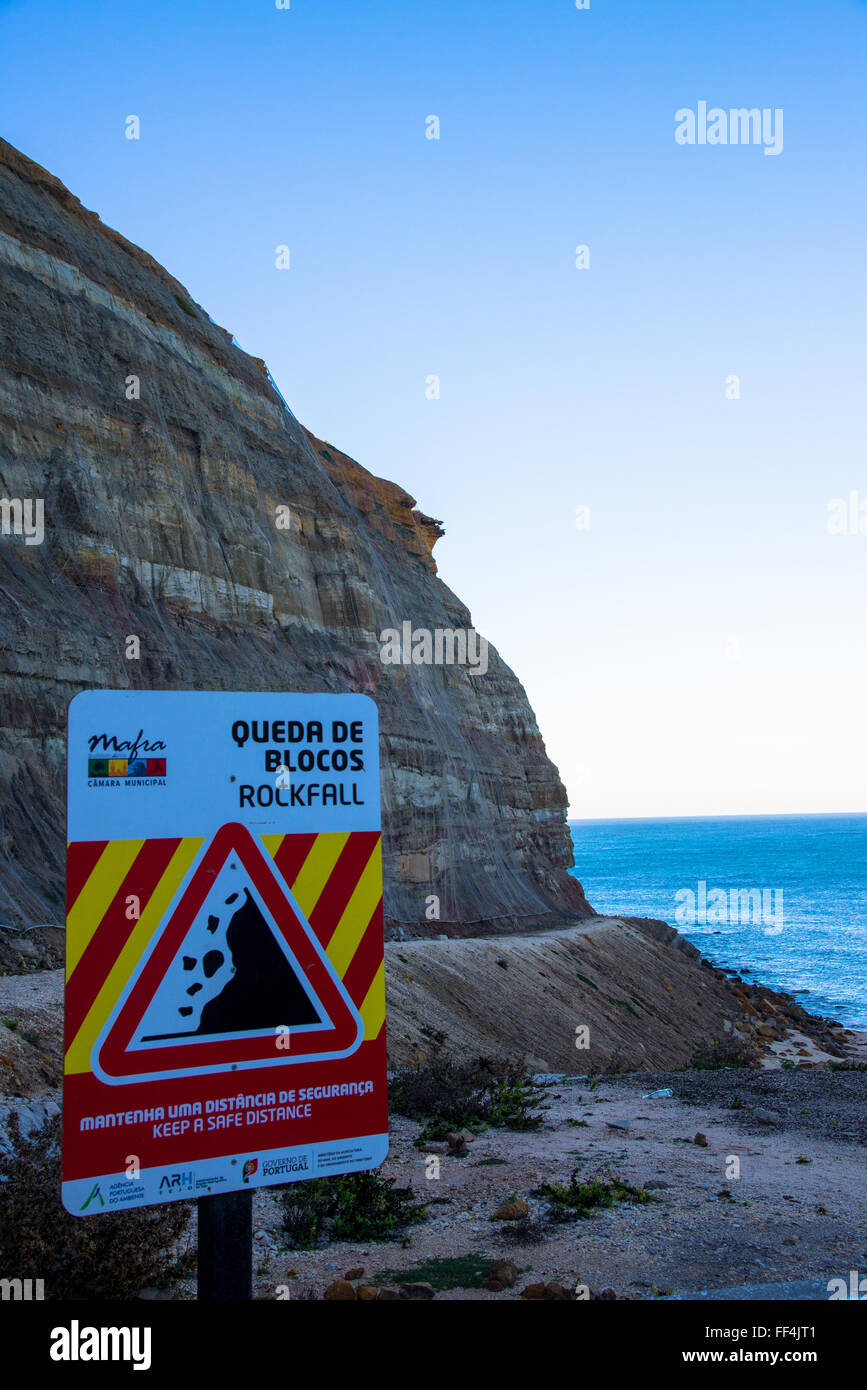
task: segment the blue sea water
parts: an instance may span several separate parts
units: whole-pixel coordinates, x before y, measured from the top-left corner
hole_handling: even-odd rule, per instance
[[[574,869],[592,906],[602,914],[656,917],[675,926],[715,964],[740,970],[746,979],[794,994],[805,1008],[855,1027],[867,1028],[867,814],[817,815],[570,821],[575,853]],[[726,920],[699,920],[703,882],[708,903]],[[747,899],[732,894],[731,890],[764,889],[764,898]],[[694,902],[694,919],[684,920]]]

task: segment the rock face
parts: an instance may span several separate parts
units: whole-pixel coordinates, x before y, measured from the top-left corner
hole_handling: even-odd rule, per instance
[[[46,923],[62,920],[65,724],[67,702],[82,688],[280,689],[366,692],[380,707],[387,923],[412,934],[509,930],[592,914],[570,868],[572,851],[565,819],[566,796],[519,681],[491,648],[484,676],[459,665],[384,665],[379,635],[385,628],[470,629],[470,613],[438,578],[431,551],[442,529],[406,493],[305,432],[279,396],[263,363],[245,355],[154,259],[106,227],[53,177],[0,140],[0,498],[44,502],[44,541],[29,545],[23,535],[0,535],[0,923]],[[140,639],[140,659],[126,659],[130,636]],[[426,917],[429,895],[439,898],[439,920]]]

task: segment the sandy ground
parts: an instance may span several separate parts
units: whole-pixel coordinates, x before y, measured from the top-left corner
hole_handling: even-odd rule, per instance
[[[465,1158],[441,1157],[439,1178],[427,1178],[424,1154],[412,1146],[420,1125],[393,1116],[390,1154],[382,1171],[429,1203],[427,1220],[391,1242],[356,1245],[335,1242],[312,1252],[288,1250],[280,1229],[280,1192],[259,1189],[254,1198],[255,1293],[260,1298],[274,1297],[277,1285],[286,1284],[292,1297],[321,1296],[327,1285],[351,1269],[364,1268],[363,1282],[397,1284],[425,1277],[420,1267],[431,1259],[479,1255],[512,1260],[520,1272],[515,1288],[497,1292],[456,1288],[436,1294],[445,1299],[511,1299],[529,1283],[554,1281],[570,1288],[583,1281],[596,1293],[610,1287],[620,1299],[652,1299],[695,1290],[844,1276],[852,1269],[867,1271],[867,1108],[864,1104],[867,1072],[815,1069],[792,1071],[709,1071],[608,1078],[591,1087],[586,1080],[570,1078],[550,1084],[545,1128],[524,1134],[492,1129],[476,1139]],[[652,1205],[619,1205],[565,1226],[548,1223],[540,1183],[567,1179],[576,1166],[582,1179],[606,1171],[653,1193]],[[526,1198],[531,1214],[521,1222],[490,1221],[495,1208],[515,1193]],[[670,1098],[644,1098],[645,1093],[667,1086],[678,1093]],[[193,1296],[189,1281],[173,1295]],[[694,1143],[697,1132],[707,1137],[707,1147]]]

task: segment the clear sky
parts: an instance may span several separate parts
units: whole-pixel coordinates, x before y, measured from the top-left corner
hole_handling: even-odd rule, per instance
[[[296,416],[374,471],[403,485],[448,528],[436,551],[442,577],[471,608],[476,625],[523,679],[577,817],[865,810],[866,533],[828,534],[828,503],[856,491],[867,512],[865,434],[865,50],[867,6],[862,0],[729,0],[723,6],[689,0],[522,0],[295,0],[283,11],[272,0],[0,1],[0,100],[3,136],[60,177],[101,218],[158,258],[246,350],[263,357]],[[676,111],[707,106],[783,109],[783,147],[676,143]],[[141,139],[125,138],[127,116],[140,117]],[[275,268],[276,246],[290,247],[290,269]],[[576,269],[576,246],[589,246],[589,268]],[[440,118],[440,139],[425,138],[430,115]],[[576,507],[589,507],[589,530],[576,527]],[[740,399],[726,398],[729,376],[739,377]],[[425,395],[430,376],[440,377],[439,400]]]

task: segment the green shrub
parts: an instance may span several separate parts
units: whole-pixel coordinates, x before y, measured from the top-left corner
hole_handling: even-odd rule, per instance
[[[292,1248],[312,1249],[323,1240],[376,1241],[389,1239],[401,1228],[425,1219],[425,1206],[416,1203],[410,1187],[396,1188],[394,1179],[384,1179],[375,1169],[318,1179],[291,1185],[283,1192],[283,1226]]]
[[[433,1257],[416,1267],[401,1270],[387,1269],[374,1275],[372,1281],[377,1286],[420,1282],[429,1283],[434,1290],[440,1291],[454,1289],[487,1289],[492,1261],[490,1254],[467,1254],[456,1257]]]
[[[447,1133],[465,1128],[477,1135],[490,1125],[524,1131],[537,1129],[543,1121],[543,1111],[551,1107],[538,1101],[543,1090],[519,1063],[480,1057],[465,1060],[446,1053],[443,1034],[435,1034],[432,1055],[421,1063],[396,1070],[390,1081],[389,1096],[391,1110],[425,1125],[415,1144],[445,1139]]]
[[[190,1219],[190,1203],[174,1202],[132,1211],[106,1212],[90,1217],[72,1217],[61,1205],[60,1116],[52,1117],[26,1137],[22,1134],[17,1115],[10,1113],[8,1131],[12,1149],[8,1154],[0,1154],[0,1267],[5,1278],[43,1278],[47,1299],[80,1298],[122,1300],[136,1297],[143,1287],[167,1282],[182,1270],[177,1260],[177,1247]]]
[[[523,1070],[513,1067],[491,1087],[489,1123],[493,1126],[507,1128],[517,1131],[529,1131],[538,1129],[543,1121],[543,1112],[551,1107],[546,1103],[540,1103],[539,1098],[543,1091]]]
[[[595,1209],[612,1207],[617,1201],[631,1204],[646,1204],[654,1200],[650,1193],[636,1188],[605,1171],[581,1182],[577,1168],[572,1171],[568,1184],[559,1183],[543,1184],[538,1193],[549,1201],[549,1220],[560,1222],[588,1217]]]

